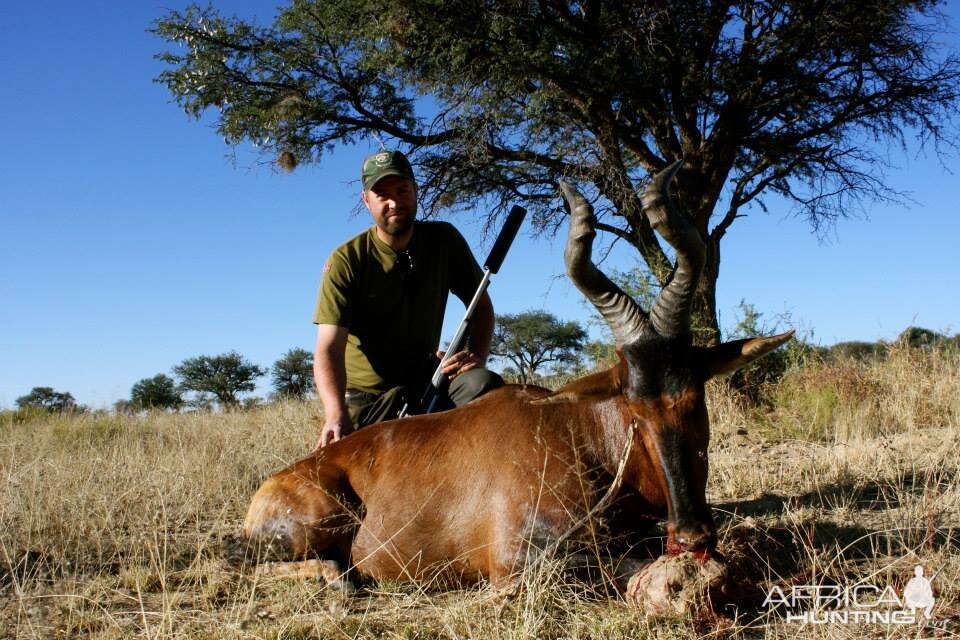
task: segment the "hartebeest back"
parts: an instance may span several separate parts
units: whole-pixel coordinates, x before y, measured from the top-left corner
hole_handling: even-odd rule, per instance
[[[591,257],[595,221],[591,205],[571,185],[561,185],[572,215],[565,257],[569,277],[602,315],[615,337],[619,361],[615,367],[580,379],[554,392],[537,387],[512,385],[490,393],[457,410],[385,422],[363,429],[297,462],[269,478],[254,496],[244,527],[245,536],[268,543],[289,559],[324,558],[331,577],[350,568],[378,579],[413,579],[435,574],[468,581],[483,577],[500,584],[516,574],[530,557],[581,526],[613,484],[621,514],[610,526],[621,530],[639,527],[642,517],[667,517],[668,550],[709,549],[715,544],[715,528],[705,496],[709,431],[703,384],[712,376],[733,370],[787,342],[793,332],[703,348],[692,345],[689,313],[704,259],[704,244],[698,233],[669,200],[669,183],[680,165],[679,161],[657,174],[642,198],[650,223],[677,252],[674,276],[655,299],[649,315],[593,265]]]

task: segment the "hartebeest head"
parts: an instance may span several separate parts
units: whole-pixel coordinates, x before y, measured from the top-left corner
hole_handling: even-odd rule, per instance
[[[619,388],[609,390],[622,396],[637,427],[635,437],[655,464],[668,511],[668,528],[671,550],[709,548],[715,543],[715,529],[705,495],[707,476],[708,417],[704,397],[704,383],[713,376],[731,372],[787,342],[794,332],[726,343],[708,348],[693,346],[690,318],[693,299],[705,261],[705,245],[694,225],[671,203],[668,186],[683,162],[678,161],[656,174],[643,196],[644,211],[652,227],[677,251],[675,272],[654,301],[649,314],[602,273],[591,261],[592,244],[596,233],[592,206],[576,189],[565,183],[560,184],[570,209],[571,221],[565,256],[567,272],[577,287],[599,311],[613,332],[620,360],[619,375],[614,377]]]

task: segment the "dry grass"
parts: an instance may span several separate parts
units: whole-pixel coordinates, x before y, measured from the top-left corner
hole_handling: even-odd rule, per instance
[[[724,392],[723,382],[712,382],[712,422],[724,429],[736,428],[762,431],[767,439],[774,440],[789,438],[827,442],[851,442],[925,428],[952,427],[960,423],[960,353],[956,350],[929,351],[891,347],[887,359],[880,361],[860,361],[846,359],[834,362],[811,359],[802,366],[789,369],[779,383],[763,390],[761,408],[746,409],[736,396]]]
[[[39,418],[25,423],[0,422],[0,637],[35,638],[682,638],[696,636],[795,637],[932,637],[941,628],[847,627],[800,627],[768,614],[759,604],[770,585],[872,582],[901,589],[916,562],[939,572],[934,584],[938,599],[934,620],[952,634],[960,633],[960,491],[956,482],[960,461],[960,375],[956,357],[902,352],[881,364],[818,365],[791,372],[774,394],[776,401],[768,414],[745,411],[717,385],[712,387],[713,439],[710,494],[720,522],[721,547],[745,579],[737,607],[689,619],[656,620],[644,617],[617,598],[598,597],[566,576],[555,563],[542,563],[515,597],[504,598],[484,588],[440,593],[408,585],[382,584],[350,598],[315,583],[258,578],[236,560],[238,530],[249,499],[263,477],[307,452],[315,439],[310,406],[290,403],[234,414],[157,415],[140,418],[89,415]]]

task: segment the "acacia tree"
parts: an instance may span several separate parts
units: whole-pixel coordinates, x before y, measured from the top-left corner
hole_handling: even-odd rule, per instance
[[[272,368],[272,376],[274,389],[279,396],[291,397],[301,399],[305,398],[310,394],[313,384],[313,354],[303,348],[293,348],[288,351],[279,359],[275,362]]]
[[[28,394],[18,397],[15,401],[18,408],[23,409],[32,408],[45,410],[54,413],[60,413],[81,410],[73,396],[68,392],[55,391],[52,387],[34,387]]]
[[[180,364],[173,367],[173,371],[180,379],[180,387],[185,390],[195,392],[200,395],[201,402],[205,400],[205,396],[210,395],[214,396],[223,408],[236,408],[240,403],[239,394],[255,390],[255,379],[265,374],[264,369],[246,360],[236,351],[214,356],[204,355],[186,359]]]
[[[497,316],[491,347],[491,354],[508,361],[516,368],[521,382],[525,384],[533,379],[538,369],[549,363],[565,364],[576,361],[578,353],[588,335],[576,321],[562,322],[546,311],[536,310],[513,315],[507,314]]]
[[[701,343],[717,340],[716,283],[720,272],[721,242],[735,221],[769,192],[789,199],[817,230],[866,199],[895,198],[883,182],[886,153],[876,142],[904,143],[914,135],[942,150],[953,148],[960,68],[958,56],[937,46],[936,34],[942,25],[936,1],[888,0],[683,0],[667,3],[632,0],[453,2],[418,0],[293,0],[270,26],[259,26],[200,7],[167,14],[153,25],[155,34],[181,47],[158,55],[169,66],[158,77],[191,117],[217,108],[217,128],[229,144],[250,141],[288,167],[320,160],[322,153],[339,144],[356,142],[371,134],[409,150],[417,167],[426,214],[483,203],[501,216],[511,201],[524,200],[538,225],[554,230],[562,220],[556,184],[563,177],[578,182],[595,203],[600,229],[635,246],[660,284],[671,278],[672,264],[642,212],[637,183],[680,157],[685,161],[674,183],[675,197],[706,243],[707,259],[695,300],[694,319]]]
[[[142,379],[132,386],[129,402],[124,405],[135,411],[155,409],[170,409],[179,410],[184,404],[181,392],[174,380],[165,374],[159,374],[151,378]]]

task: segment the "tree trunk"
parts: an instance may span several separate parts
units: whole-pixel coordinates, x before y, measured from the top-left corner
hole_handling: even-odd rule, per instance
[[[719,343],[721,338],[716,307],[716,287],[719,274],[719,246],[708,237],[706,238],[707,250],[703,273],[696,293],[691,322],[694,339],[694,343],[703,346],[714,346]]]
[[[720,246],[709,232],[710,222],[724,183],[724,178],[729,170],[729,159],[725,160],[727,167],[726,171],[710,170],[703,166],[705,159],[698,154],[690,154],[688,160],[698,168],[678,176],[676,198],[681,211],[687,213],[700,234],[706,248],[703,269],[694,298],[691,319],[691,328],[694,344],[702,346],[713,346],[720,343],[720,332],[716,304],[716,290],[719,274]]]

